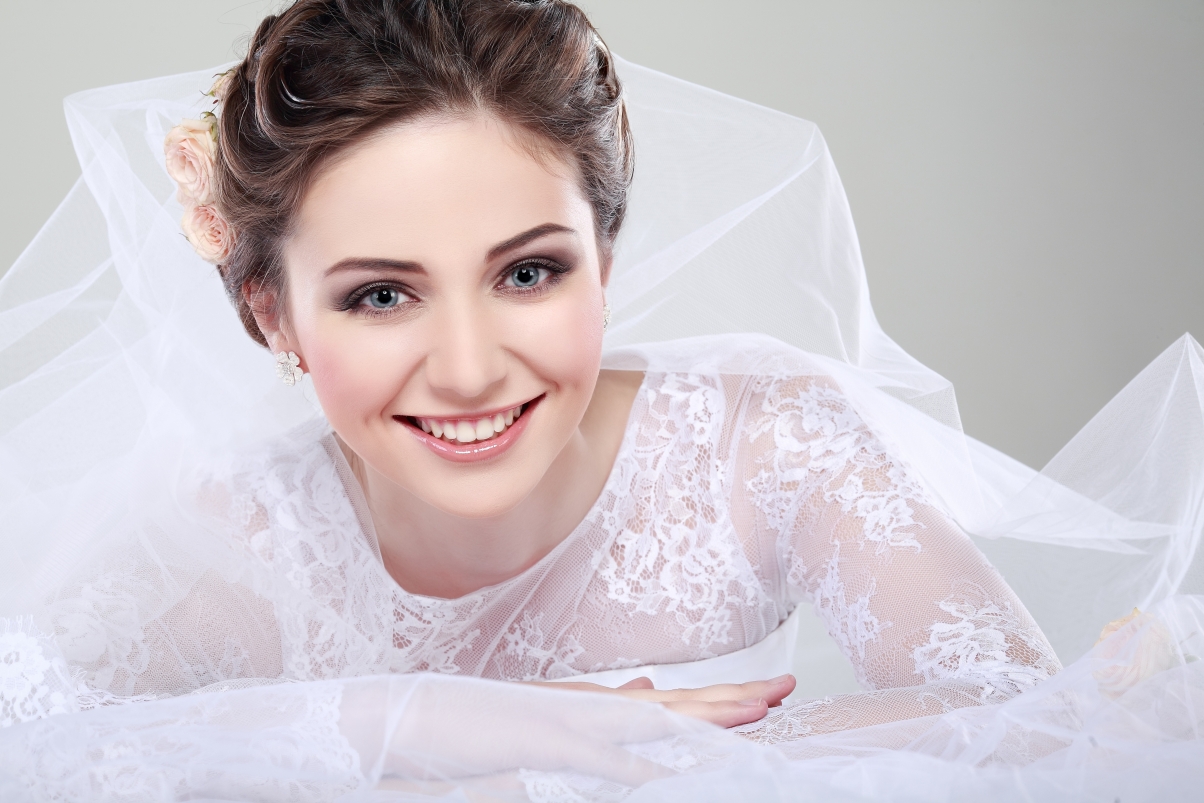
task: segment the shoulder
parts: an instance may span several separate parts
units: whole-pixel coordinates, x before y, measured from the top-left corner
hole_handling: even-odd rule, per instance
[[[617,370],[603,372],[634,385],[633,377],[641,376],[633,407],[632,426],[640,422],[639,412],[644,412],[644,426],[654,423],[662,430],[667,425],[676,432],[681,425],[692,430],[696,437],[705,432],[720,432],[738,441],[744,436],[755,440],[780,428],[798,424],[822,434],[864,427],[849,397],[821,360],[773,338],[761,335],[731,335],[693,338],[625,348],[608,353],[603,365]]]
[[[809,471],[836,469],[856,453],[868,450],[876,453],[883,451],[874,434],[840,384],[830,375],[815,373],[810,375],[760,376],[750,378],[746,390],[740,436],[760,462],[770,461],[780,471],[790,472],[790,467],[808,466]]]
[[[327,424],[321,421],[307,423],[278,437],[249,447],[201,470],[195,487],[199,506],[220,534],[230,535],[235,541],[263,544],[265,534],[281,527],[291,531],[359,526],[338,468],[337,446]]]

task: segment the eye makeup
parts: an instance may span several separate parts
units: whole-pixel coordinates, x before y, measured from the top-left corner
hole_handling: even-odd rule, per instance
[[[494,286],[495,291],[514,298],[537,298],[552,290],[573,268],[555,259],[534,256],[519,259],[506,266],[499,274]],[[395,280],[379,280],[366,283],[357,287],[335,303],[335,310],[364,316],[377,317],[395,315],[410,307],[420,300],[417,294],[406,285]]]
[[[337,304],[336,308],[341,311],[374,316],[393,314],[417,300],[413,292],[403,285],[393,281],[378,281],[363,285],[355,289]],[[378,305],[374,303],[364,304],[363,302],[378,296],[382,303]],[[389,298],[395,299],[393,304],[386,303]]]
[[[511,264],[504,269],[495,287],[498,291],[508,294],[527,297],[541,295],[555,287],[572,268],[557,261],[542,257],[527,257]],[[533,275],[534,281],[528,284],[524,274]]]

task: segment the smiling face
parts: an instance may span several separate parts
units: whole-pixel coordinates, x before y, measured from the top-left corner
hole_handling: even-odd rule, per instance
[[[550,156],[536,158],[515,130],[489,116],[479,115],[409,123],[389,128],[334,160],[319,176],[300,205],[293,236],[284,249],[287,291],[283,324],[257,315],[273,350],[297,352],[332,426],[348,447],[377,475],[446,513],[469,518],[496,516],[514,508],[539,484],[576,432],[594,391],[600,365],[604,272],[590,207],[573,166]]]

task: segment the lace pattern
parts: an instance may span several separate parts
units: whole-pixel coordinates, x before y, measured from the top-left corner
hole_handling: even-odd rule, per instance
[[[39,633],[31,619],[0,620],[0,728],[63,713],[75,712],[81,709],[81,694],[86,690],[58,652],[53,640]]]
[[[983,690],[982,702],[1009,698],[1053,674],[1060,668],[1045,653],[1044,637],[1031,622],[1025,623],[1008,600],[992,597],[978,584],[963,581],[950,596],[939,602],[938,607],[955,621],[934,621],[929,628],[929,640],[913,650],[917,673],[927,681],[954,679],[977,681]]]
[[[792,599],[809,602],[852,664],[860,684],[873,690],[956,679],[973,685],[977,702],[1002,701],[1061,668],[1046,640],[1012,592],[958,528],[935,509],[903,463],[893,458],[835,385],[823,376],[780,381],[762,379],[757,385],[759,417],[754,417],[746,431],[758,470],[745,486],[766,527],[776,530],[785,586]],[[833,708],[803,708],[771,718],[789,733],[805,734],[807,717],[831,717]],[[960,685],[956,697],[964,703],[965,689]]]
[[[727,414],[721,381],[715,377],[667,374],[645,382],[631,418],[639,425],[627,433],[611,477],[593,510],[563,544],[521,577],[454,601],[405,593],[384,573],[369,538],[360,529],[337,472],[338,456],[329,440],[273,454],[264,467],[241,470],[232,485],[243,490],[229,502],[229,519],[243,524],[248,555],[263,569],[258,588],[275,603],[288,676],[303,680],[384,672],[432,671],[520,680],[557,678],[653,661],[671,663],[702,659],[751,645],[772,631],[785,616],[736,536],[729,508],[730,486],[719,450]],[[565,578],[581,578],[578,585],[566,585]]]
[[[126,715],[115,722],[102,718],[55,717],[0,731],[0,789],[7,799],[125,801],[171,800],[200,795],[210,799],[245,799],[249,789],[260,801],[327,801],[363,786],[358,755],[338,729],[341,685],[329,683],[306,688],[304,695],[274,695],[271,688],[189,696],[127,708]],[[253,731],[238,727],[249,720],[259,723]]]
[[[1058,670],[1057,659],[1021,604],[962,532],[932,505],[903,463],[893,458],[831,379],[821,376],[752,377],[649,373],[642,382],[610,479],[591,511],[569,537],[531,569],[504,583],[452,601],[408,594],[384,572],[373,535],[361,522],[339,448],[324,430],[313,428],[235,462],[208,478],[199,497],[211,554],[232,554],[224,572],[177,573],[170,584],[146,567],[164,557],[142,554],[136,544],[78,583],[79,597],[59,603],[55,634],[74,651],[65,663],[37,657],[30,635],[6,631],[1,672],[5,721],[23,721],[83,707],[81,687],[65,673],[69,663],[86,671],[87,688],[123,693],[192,691],[212,683],[275,677],[304,681],[423,671],[513,680],[564,678],[603,669],[700,660],[752,646],[774,630],[800,601],[811,602],[870,694],[797,705],[775,713],[756,732],[770,741],[1007,698]],[[148,616],[127,605],[128,589],[149,576],[164,584],[158,613]]]
[[[747,556],[741,550],[731,522],[726,477],[714,467],[719,464],[720,435],[725,416],[724,390],[715,378],[692,375],[666,375],[653,391],[646,383],[644,391],[647,423],[630,454],[633,465],[625,471],[623,485],[629,500],[608,523],[615,531],[596,563],[598,578],[608,599],[620,604],[633,619],[639,615],[669,617],[672,622],[665,634],[674,633],[694,660],[719,654],[734,641],[735,612],[744,609],[760,612],[769,606],[763,587]]]
[[[952,699],[927,694],[924,710],[1005,699],[1058,670],[1058,661],[1016,598],[960,531],[933,507],[904,464],[894,459],[833,382],[825,377],[736,379],[691,373],[647,376],[610,480],[592,511],[565,543],[522,577],[456,601],[410,596],[384,577],[368,541],[355,543],[352,556],[316,562],[312,547],[283,549],[295,566],[287,576],[305,579],[293,613],[302,631],[301,601],[352,585],[367,588],[395,612],[390,631],[364,637],[376,645],[391,641],[392,651],[378,659],[392,671],[428,670],[521,680],[563,678],[600,669],[698,660],[748,646],[772,630],[799,601],[811,602],[867,689],[957,681]],[[775,726],[800,736],[808,730],[807,717],[841,722],[830,706],[795,708]],[[295,477],[326,475],[316,486],[338,494],[328,450],[313,449],[311,467],[292,470]],[[324,518],[308,527],[358,532],[345,505],[313,506]],[[932,595],[931,611],[917,616],[916,581]],[[354,601],[327,601],[326,611],[355,610]],[[754,522],[741,521],[741,504],[755,511]],[[309,666],[309,678],[330,670]]]

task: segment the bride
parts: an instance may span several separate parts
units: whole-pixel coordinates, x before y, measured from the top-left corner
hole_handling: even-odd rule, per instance
[[[644,784],[655,799],[831,794],[928,797],[933,787],[998,789],[1001,766],[1019,788],[1113,794],[1131,776],[1081,773],[1095,762],[1136,761],[1157,742],[1171,765],[1145,764],[1170,794],[1198,749],[1197,603],[1188,596],[1200,528],[1199,417],[1180,379],[1199,363],[1199,347],[1187,340],[1039,476],[961,435],[949,386],[908,357],[876,328],[840,183],[814,127],[617,62],[577,8],[564,2],[301,0],[259,26],[245,60],[223,74],[197,110],[195,75],[87,93],[71,113],[85,177],[3,285],[5,356],[22,359],[3,392],[6,572],[0,638],[4,799],[319,799],[376,794],[618,800]],[[863,691],[838,694],[789,669],[801,617],[813,612]],[[238,322],[176,236],[169,215],[179,218],[191,249],[213,265]],[[1161,608],[1111,625],[1107,641],[1087,652],[1102,623],[1156,602]],[[149,160],[146,136],[167,122],[165,164]],[[274,356],[272,363],[234,339],[237,325]],[[839,777],[851,761],[860,766],[860,786]]]

